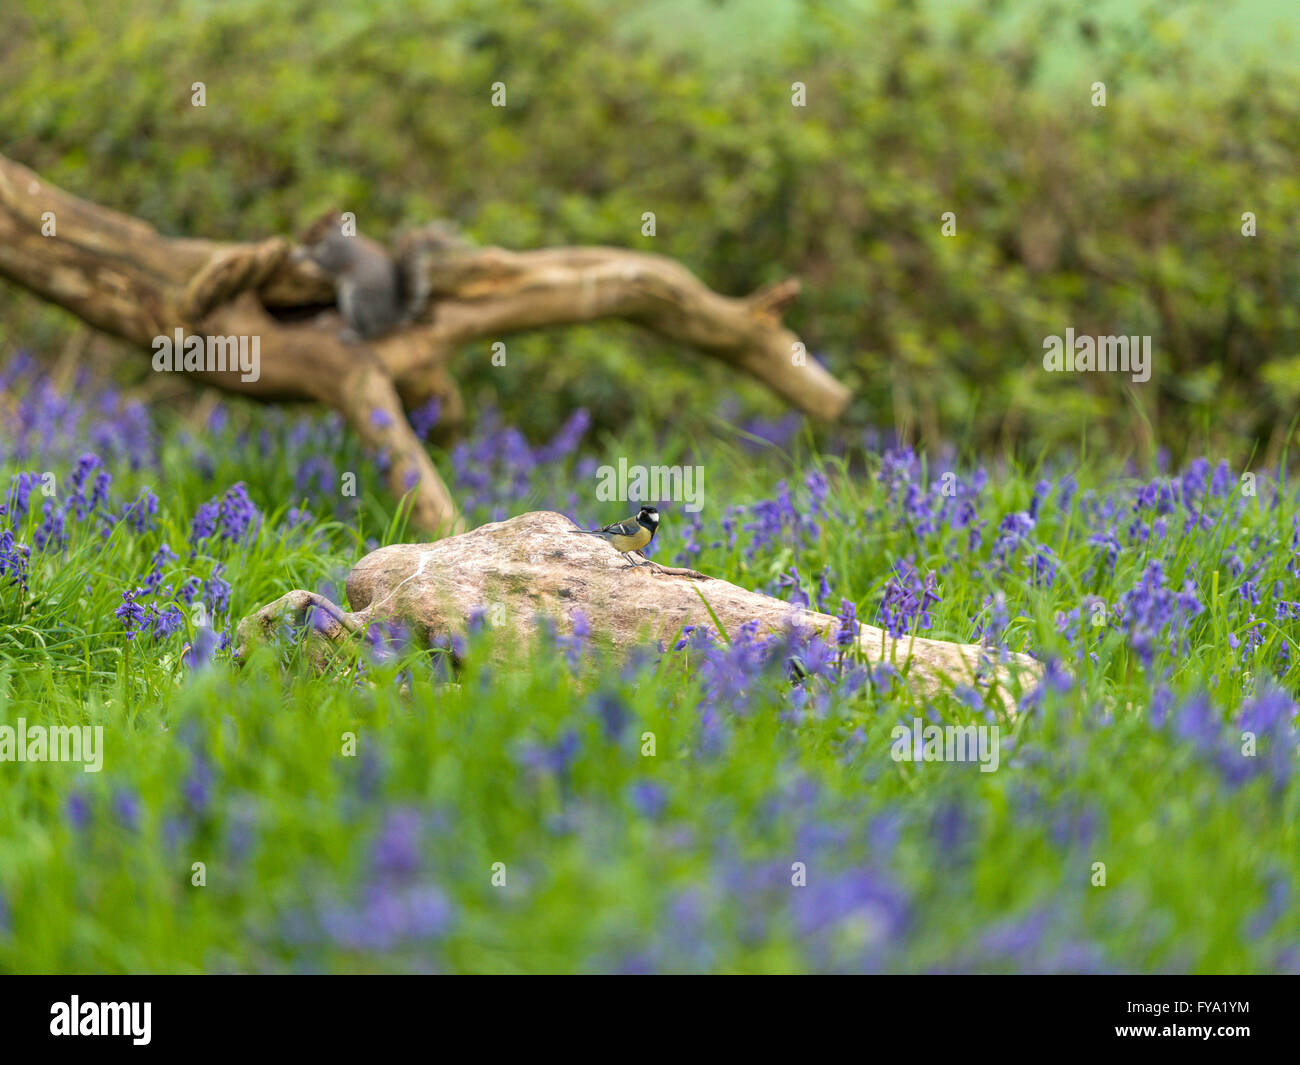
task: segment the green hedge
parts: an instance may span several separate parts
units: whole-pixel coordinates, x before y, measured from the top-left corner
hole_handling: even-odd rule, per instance
[[[718,290],[738,294],[790,273],[806,282],[789,322],[860,396],[854,417],[923,438],[1046,449],[1080,443],[1129,449],[1280,446],[1300,394],[1298,78],[1288,73],[1211,66],[1153,14],[1114,31],[1083,19],[1088,4],[1051,3],[1007,24],[995,2],[939,22],[909,2],[880,3],[870,10],[805,2],[778,41],[750,49],[673,32],[672,5],[628,23],[621,5],[590,0],[549,3],[171,3],[143,0],[91,8],[75,0],[12,0],[0,53],[0,143],[5,151],[66,187],[180,233],[233,238],[292,232],[325,203],[344,204],[375,235],[435,216],[452,216],[477,240],[518,247],[600,242],[677,256]],[[479,400],[497,400],[517,422],[539,432],[582,403],[608,426],[636,408],[653,417],[704,417],[731,378],[629,327],[597,326],[513,339],[507,371],[491,367],[488,347],[462,354],[460,376]],[[1050,375],[1042,371],[1042,338],[1066,331],[1152,335],[1156,369],[1149,384],[1131,387],[1119,375]],[[0,341],[39,347],[59,328],[7,292],[0,295]],[[1073,48],[1097,74],[1077,84],[1038,77],[1045,51]],[[1107,83],[1108,107],[1091,106],[1092,80]],[[493,82],[506,82],[509,107],[490,106]],[[206,82],[207,108],[190,106],[192,82]],[[1257,213],[1259,236],[1241,235],[1242,212]],[[657,213],[658,236],[640,235],[644,211]],[[746,403],[776,409],[757,388],[742,389]],[[957,236],[940,235],[942,212],[956,212]],[[790,105],[794,81],[807,84],[807,107]]]

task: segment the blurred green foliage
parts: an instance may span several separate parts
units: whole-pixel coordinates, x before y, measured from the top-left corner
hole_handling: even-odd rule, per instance
[[[1277,453],[1300,395],[1300,259],[1297,255],[1299,78],[1195,51],[1158,3],[1115,28],[1093,21],[1088,3],[978,4],[944,17],[907,0],[886,0],[870,8],[806,1],[778,40],[748,51],[730,39],[720,62],[710,41],[673,32],[671,6],[628,19],[622,6],[601,0],[477,2],[132,2],[91,6],[77,0],[9,0],[0,47],[0,149],[70,190],[150,220],[165,231],[227,239],[293,232],[327,203],[356,211],[363,229],[383,238],[401,224],[451,216],[477,241],[521,248],[597,242],[678,257],[718,291],[738,295],[792,273],[806,284],[788,322],[860,397],[852,416],[921,440],[1034,448],[1097,447]],[[539,433],[582,404],[607,428],[633,412],[698,424],[736,384],[729,374],[626,326],[603,324],[513,339],[508,371],[491,367],[488,347],[463,353],[456,370],[474,400],[499,402],[514,422]],[[1153,335],[1156,368],[1149,384],[1132,386],[1125,375],[1050,375],[1042,371],[1042,338],[1066,331]],[[0,301],[0,342],[34,344],[57,321],[7,289]],[[1094,77],[1059,84],[1038,77],[1044,53],[1065,48]],[[771,414],[774,401],[745,384],[741,400]],[[1107,107],[1091,106],[1092,81],[1106,83]],[[508,107],[491,107],[491,86],[506,83]],[[191,85],[206,83],[207,107],[191,107]],[[1258,237],[1241,235],[1244,211],[1257,214]],[[943,212],[956,212],[957,236],[940,235]],[[791,106],[792,83],[807,85],[807,107]],[[645,211],[656,212],[658,236],[640,235]]]

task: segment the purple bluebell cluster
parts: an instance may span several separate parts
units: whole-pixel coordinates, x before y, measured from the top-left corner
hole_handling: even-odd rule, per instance
[[[1006,651],[1012,617],[1035,615],[1031,591],[1075,587],[1119,579],[1121,591],[1108,600],[1090,592],[1058,613],[1058,631],[1084,655],[1095,655],[1096,641],[1113,627],[1120,630],[1141,665],[1150,668],[1158,654],[1179,655],[1193,635],[1193,625],[1204,622],[1206,573],[1189,572],[1187,562],[1171,563],[1151,548],[1173,536],[1234,527],[1248,506],[1277,506],[1278,482],[1260,480],[1273,502],[1257,501],[1225,463],[1194,459],[1180,475],[1165,475],[1106,493],[1080,492],[1072,475],[1039,479],[1025,505],[999,511],[989,495],[987,473],[928,475],[923,461],[909,448],[893,447],[883,453],[878,478],[888,498],[884,508],[869,507],[860,515],[841,515],[864,541],[875,538],[905,546],[893,568],[878,576],[879,622],[894,635],[935,623],[961,625],[946,609],[936,612],[939,582],[959,568],[990,588],[979,611],[968,618],[971,634],[991,648]],[[818,472],[798,494],[784,481],[771,499],[730,507],[716,519],[721,536],[709,537],[709,526],[697,516],[683,530],[682,563],[707,565],[707,551],[734,552],[739,531],[745,532],[744,564],[758,568],[769,558],[782,557],[784,568],[767,589],[797,606],[825,606],[836,586],[823,566],[814,594],[800,577],[801,554],[814,558],[827,495]],[[1262,648],[1273,647],[1270,667],[1282,673],[1291,662],[1290,640],[1274,637],[1271,622],[1300,620],[1291,580],[1264,580],[1275,557],[1286,559],[1285,576],[1300,579],[1300,519],[1293,520],[1289,542],[1266,543],[1258,533],[1248,544],[1226,548],[1220,566],[1224,592],[1234,592],[1224,641],[1245,663],[1259,665]],[[1052,542],[1064,527],[1094,550],[1087,564],[1071,571]],[[915,575],[918,557],[944,557],[923,580]],[[997,532],[985,548],[982,530],[991,524]],[[1014,649],[1036,653],[1037,647],[1022,640]],[[841,577],[857,585],[859,577],[850,571]]]
[[[856,646],[861,630],[861,626],[856,617],[856,605],[848,599],[841,599],[841,609],[838,616],[839,624],[836,629],[835,638],[836,647],[842,651],[847,648]]]
[[[554,498],[555,471],[545,468],[567,460],[574,455],[591,422],[589,412],[580,409],[568,418],[550,442],[534,448],[517,429],[503,426],[498,412],[489,409],[481,416],[478,430],[473,439],[458,444],[452,449],[453,486],[466,513],[485,511],[491,521],[500,521],[519,512],[522,500],[537,500],[533,507],[571,512],[588,505],[573,492],[563,499]],[[588,472],[594,476],[594,464]]]
[[[65,815],[70,826],[76,831],[83,832],[89,829],[93,820],[92,808],[89,796],[83,790],[74,790],[68,795],[65,806]]]
[[[775,499],[761,500],[735,512],[749,518],[742,527],[749,535],[750,552],[757,553],[778,544],[798,547],[811,542],[819,535],[821,527],[820,519],[825,514],[826,479],[818,470],[809,474],[802,501],[798,503],[788,483],[783,480],[777,485]]]
[[[938,594],[937,577],[932,571],[922,579],[909,558],[896,562],[893,574],[887,582],[880,612],[881,627],[897,638],[918,630],[929,629],[933,623],[931,607],[942,601]]]
[[[37,462],[42,470],[73,463],[89,452],[104,466],[117,468],[123,464],[132,471],[158,469],[159,441],[145,407],[137,402],[124,400],[117,389],[103,380],[93,380],[88,370],[79,371],[70,389],[61,391],[30,356],[20,350],[0,371],[0,393],[19,397],[17,404],[0,406],[0,464],[22,466]],[[94,491],[94,478],[85,488]],[[82,475],[84,480],[94,466]],[[77,397],[95,397],[87,401]]]
[[[580,610],[574,610],[570,616],[570,634],[556,634],[554,638],[557,645],[562,652],[571,670],[577,670],[591,634],[591,626],[584,612]]]
[[[27,574],[30,558],[30,548],[18,542],[12,530],[8,528],[0,529],[0,578],[5,578],[5,583],[16,584],[22,591],[27,588]]]
[[[251,500],[246,486],[241,482],[230,487],[221,497],[212,499],[198,506],[190,527],[189,540],[193,553],[207,549],[209,540],[215,536],[219,541],[237,545],[248,542],[256,535],[262,520],[261,512]]]
[[[365,632],[365,639],[376,661],[394,660],[414,644],[410,627],[405,623],[396,619],[383,619],[370,623]],[[324,624],[325,618],[313,608],[309,608],[309,621],[317,626]]]
[[[857,620],[846,613],[835,630],[823,634],[793,622],[781,632],[764,633],[758,620],[743,624],[725,641],[706,626],[687,625],[671,650],[683,653],[702,695],[699,707],[701,753],[715,753],[723,747],[733,720],[750,714],[775,699],[780,700],[781,713],[794,724],[808,715],[827,717],[836,698],[847,699],[864,690],[890,690],[898,680],[898,673],[888,661],[873,665],[855,651],[846,654],[847,644],[840,642],[844,633],[856,630]]]
[[[837,872],[823,873],[818,869],[804,888],[792,891],[791,908],[794,930],[807,943],[810,956],[821,970],[880,971],[905,940],[914,922],[914,902],[909,891],[889,872],[870,863]]]
[[[1265,779],[1279,792],[1286,787],[1295,771],[1296,750],[1300,737],[1296,723],[1298,706],[1288,694],[1277,688],[1269,687],[1244,701],[1230,724],[1204,694],[1196,694],[1179,701],[1163,686],[1156,692],[1151,711],[1152,724],[1169,731],[1215,768],[1229,786],[1236,787],[1256,778]]]
[[[136,602],[137,596],[141,593],[141,589],[129,590],[122,592],[122,601],[120,606],[115,609],[114,615],[122,624],[127,641],[133,640],[136,635],[145,628],[146,612],[145,608]]]
[[[1168,588],[1163,565],[1159,559],[1152,559],[1143,571],[1136,584],[1120,598],[1118,612],[1121,626],[1128,635],[1130,644],[1145,666],[1151,665],[1159,645],[1163,640],[1170,654],[1177,654],[1185,644],[1188,625],[1203,609],[1194,579],[1186,579],[1179,590]]]
[[[442,401],[439,397],[435,396],[408,412],[408,420],[417,436],[423,440],[428,439],[433,430],[437,425],[441,416]]]
[[[112,389],[94,389],[100,398],[93,406],[62,398],[28,361],[18,357],[4,372],[5,381],[25,385],[18,403],[0,412],[9,433],[1,459],[15,460],[60,458],[72,464],[61,492],[46,493],[60,482],[57,472],[20,471],[9,477],[0,509],[0,580],[0,586],[16,584],[25,591],[42,558],[72,550],[75,536],[83,547],[103,543],[111,536],[156,538],[157,494],[140,487],[126,502],[113,502],[113,477],[107,462],[118,462],[134,471],[156,467],[156,438],[142,407],[121,402]],[[147,632],[159,643],[186,631],[186,607],[202,601],[212,619],[225,618],[230,607],[230,585],[222,574],[222,562],[203,563],[207,576],[177,568],[178,554],[165,539],[154,546],[147,572],[122,591],[112,612],[128,642]],[[264,519],[245,485],[239,482],[196,509],[190,528],[190,561],[251,543]],[[208,632],[200,661],[210,658],[215,645],[225,645],[230,636]],[[89,441],[104,452],[77,450]],[[36,451],[41,430],[48,430],[43,447]]]
[[[1082,925],[1079,915],[1060,903],[1037,906],[1023,914],[1000,921],[983,934],[968,957],[960,958],[944,967],[944,971],[964,973],[1002,971],[1026,974],[1101,974],[1115,971],[1115,964],[1110,962],[1104,949],[1064,930]]]
[[[437,818],[414,806],[398,804],[381,806],[376,827],[368,839],[368,860],[363,863],[357,885],[342,893],[333,885],[309,886],[305,904],[285,911],[269,938],[288,943],[299,953],[305,949],[314,956],[333,951],[359,955],[387,955],[387,965],[393,964],[393,953],[413,952],[421,967],[427,967],[426,950],[442,941],[456,928],[456,907],[447,892],[439,885],[429,866],[428,841],[437,829]]]
[[[964,478],[951,471],[944,471],[940,477],[927,480],[923,462],[911,448],[896,447],[885,450],[877,478],[886,489],[890,508],[888,519],[893,527],[906,529],[923,542],[951,531],[964,533],[966,553],[974,552],[981,546],[983,539],[981,529],[986,523],[979,517],[978,506],[988,482],[987,473],[981,468]]]
[[[115,484],[109,465],[124,467],[131,473],[158,469],[158,439],[143,406],[123,401],[111,385],[82,383],[93,404],[61,395],[28,358],[20,355],[0,372],[4,385],[13,389],[18,401],[0,408],[0,461],[10,465],[38,459],[44,470],[19,470],[9,476],[0,499],[0,589],[16,586],[24,593],[47,571],[42,562],[75,550],[95,552],[112,539],[153,542],[148,569],[119,593],[111,613],[128,643],[147,632],[156,643],[171,640],[186,630],[186,609],[201,601],[214,621],[228,615],[231,588],[216,557],[234,547],[247,546],[258,534],[263,518],[245,483],[237,483],[196,509],[189,531],[190,567],[177,567],[178,553],[166,539],[158,540],[159,497],[148,487],[138,487],[124,500],[114,498]],[[226,645],[228,634],[210,633],[217,645]],[[225,415],[213,413],[218,427]],[[204,646],[205,660],[214,647]]]
[[[634,782],[629,789],[629,800],[639,815],[653,821],[659,821],[663,816],[668,804],[668,795],[663,786],[654,781],[640,780]]]
[[[570,770],[582,746],[582,742],[576,730],[567,728],[558,738],[550,741],[529,741],[521,744],[515,753],[515,759],[520,766],[535,776],[549,775],[555,777],[562,785],[567,783]]]
[[[142,806],[138,793],[129,786],[120,786],[114,790],[110,806],[114,822],[129,832],[134,832],[139,829],[142,815]]]

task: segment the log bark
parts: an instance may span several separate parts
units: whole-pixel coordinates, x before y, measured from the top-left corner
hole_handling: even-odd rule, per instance
[[[751,375],[799,410],[826,421],[837,418],[849,403],[850,393],[812,359],[801,360],[799,339],[781,325],[781,314],[799,291],[793,278],[739,300],[713,293],[682,265],[664,257],[612,248],[578,247],[516,252],[492,247],[449,250],[433,267],[433,297],[421,318],[403,330],[364,345],[346,344],[336,336],[342,323],[328,315],[307,321],[287,312],[334,302],[332,284],[313,265],[289,260],[290,243],[282,238],[236,243],[163,236],[145,222],[69,194],[15,161],[0,156],[0,276],[147,352],[157,336],[171,336],[177,328],[199,336],[258,336],[262,372],[256,381],[245,381],[237,371],[196,373],[217,388],[267,401],[310,400],[339,410],[367,444],[389,452],[389,487],[398,498],[412,492],[411,522],[424,532],[439,533],[463,528],[455,502],[404,415],[416,404],[436,395],[442,402],[443,418],[454,427],[463,416],[463,404],[449,367],[457,349],[527,330],[614,317],[635,322]],[[42,226],[52,217],[55,232],[44,236]]]
[[[399,544],[378,549],[360,560],[346,581],[350,612],[308,591],[293,591],[244,618],[236,628],[237,655],[242,658],[276,634],[285,621],[302,624],[310,607],[318,611],[311,637],[329,644],[344,641],[380,621],[402,621],[423,644],[466,631],[472,614],[484,610],[511,633],[510,648],[535,637],[542,618],[549,618],[559,631],[571,630],[574,611],[582,611],[594,636],[620,650],[647,642],[675,640],[687,624],[715,627],[713,615],[732,636],[747,622],[758,619],[763,630],[778,631],[791,624],[829,634],[840,624],[835,617],[793,607],[789,603],[690,571],[630,565],[614,547],[597,538],[579,535],[577,525],[558,513],[536,511],[429,544]],[[877,628],[863,624],[858,639],[863,654],[872,662],[888,661],[904,672],[909,682],[928,694],[957,683],[992,684],[1003,704],[1012,709],[1016,681],[1028,691],[1041,676],[1041,666],[1029,656],[1010,654],[991,666],[983,646],[914,638],[893,639]]]

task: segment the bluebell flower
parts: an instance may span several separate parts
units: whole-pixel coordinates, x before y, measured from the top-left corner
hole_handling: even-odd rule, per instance
[[[659,820],[667,806],[667,796],[662,786],[653,781],[640,780],[633,783],[629,790],[629,794],[633,807],[643,816],[652,820]]]
[[[121,787],[115,790],[111,805],[112,814],[116,822],[132,832],[136,831],[139,825],[141,808],[138,795],[132,790],[126,787]]]
[[[409,807],[398,807],[387,812],[374,841],[371,857],[371,870],[376,876],[402,878],[411,876],[422,867],[423,820],[419,811]]]
[[[89,800],[86,794],[80,791],[73,791],[68,797],[66,803],[66,815],[73,828],[79,831],[83,831],[89,827],[91,820],[91,808]]]
[[[114,610],[114,616],[123,622],[127,641],[133,640],[136,634],[144,629],[147,616],[147,612],[143,606],[136,602],[137,597],[143,594],[143,589],[138,588],[122,592],[122,604]]]
[[[927,629],[932,626],[931,606],[942,601],[937,592],[937,577],[932,571],[922,580],[909,558],[895,563],[893,574],[887,582],[879,615],[882,627],[894,637],[899,638],[908,633],[912,628]]]

